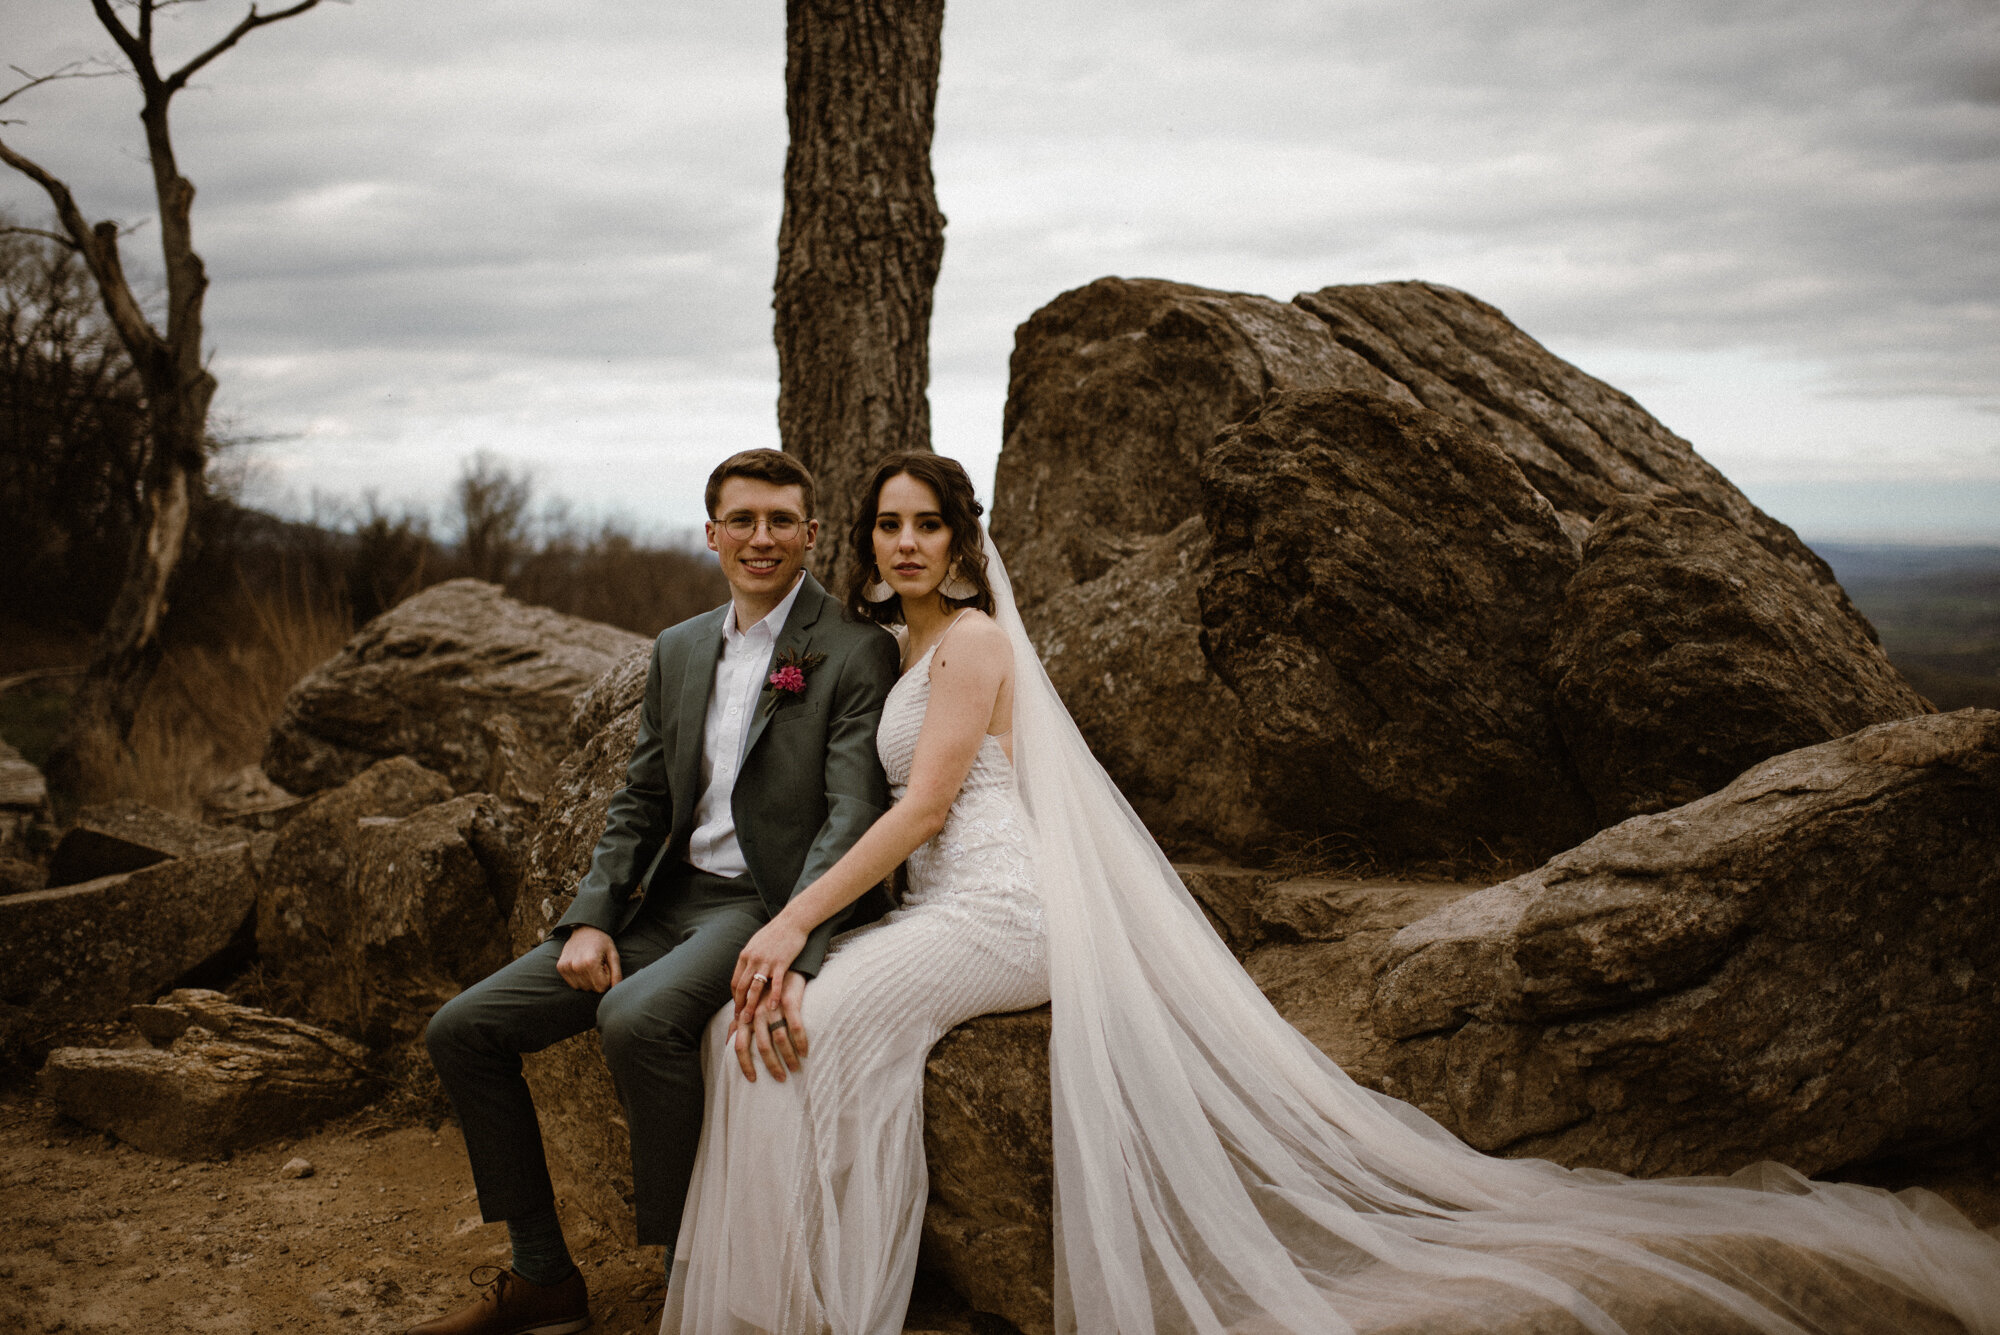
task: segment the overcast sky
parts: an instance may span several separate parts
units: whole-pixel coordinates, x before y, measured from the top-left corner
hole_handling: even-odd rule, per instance
[[[1991,0],[1302,0],[955,0],[948,6],[934,164],[948,231],[932,338],[935,445],[991,479],[1014,327],[1055,294],[1107,274],[1163,277],[1284,298],[1331,283],[1423,277],[1492,301],[1546,346],[1630,393],[1805,537],[2000,538],[2000,8]],[[697,521],[706,469],[730,449],[777,444],[770,304],[784,147],[782,4],[352,0],[251,35],[176,102],[176,145],[198,192],[195,229],[213,281],[207,309],[224,428],[248,437],[251,499],[300,512],[318,495],[435,508],[468,454],[489,449],[583,510],[660,532]],[[133,88],[109,79],[45,87],[8,107],[7,141],[69,180],[90,215],[141,224],[151,208]],[[3,60],[34,72],[112,50],[83,0],[6,0],[0,19]],[[242,12],[231,0],[172,9],[164,49],[188,53]],[[12,173],[0,181],[0,206],[39,222],[46,203]],[[158,242],[149,225],[127,242],[134,269]]]

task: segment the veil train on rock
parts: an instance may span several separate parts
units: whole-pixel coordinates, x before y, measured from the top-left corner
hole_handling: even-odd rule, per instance
[[[1071,721],[1022,625],[1000,554],[984,541],[1001,622],[1016,654],[1015,769],[1032,825],[1050,943],[1058,1332],[1321,1332],[1419,1328],[1545,1330],[1563,1313],[1582,1331],[2000,1332],[2000,1243],[1930,1194],[1815,1182],[1768,1162],[1726,1178],[1651,1180],[1479,1154],[1415,1108],[1358,1085],[1275,1012],[1225,946]]]

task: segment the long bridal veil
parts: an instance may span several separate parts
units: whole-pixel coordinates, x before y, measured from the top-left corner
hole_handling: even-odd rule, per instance
[[[985,544],[1001,621],[1016,654],[1015,769],[1032,822],[1050,944],[1058,1330],[1121,1335],[1448,1330],[1979,1332],[2000,1334],[2000,1244],[1930,1194],[1811,1182],[1771,1163],[1722,1179],[1651,1181],[1477,1153],[1414,1108],[1359,1086],[1278,1015],[1235,961],[1075,728],[1028,639],[991,538]]]

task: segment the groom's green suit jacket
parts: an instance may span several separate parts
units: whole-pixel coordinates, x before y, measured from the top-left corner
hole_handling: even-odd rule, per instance
[[[775,644],[774,659],[823,653],[825,659],[807,672],[804,694],[781,696],[767,687],[760,695],[731,799],[737,837],[757,890],[772,915],[835,863],[889,804],[888,786],[875,746],[883,703],[898,674],[899,650],[892,636],[878,626],[851,620],[809,572]],[[615,935],[634,918],[659,873],[685,859],[702,785],[702,750],[706,716],[730,604],[667,628],[655,642],[625,787],[613,796],[589,872],[557,930],[588,924]],[[855,914],[851,906],[813,931],[793,967],[809,977],[817,974],[832,935]]]

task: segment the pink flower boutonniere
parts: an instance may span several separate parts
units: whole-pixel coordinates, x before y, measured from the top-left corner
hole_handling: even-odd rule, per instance
[[[801,656],[794,650],[787,650],[776,657],[774,670],[768,675],[765,691],[764,713],[768,715],[786,700],[803,696],[807,688],[807,674],[825,661],[825,654],[815,652]]]

